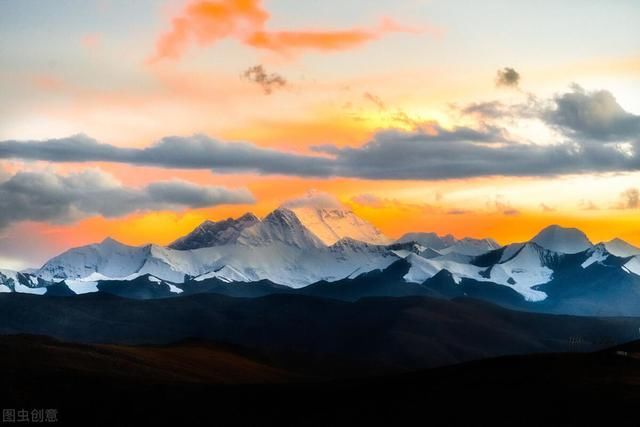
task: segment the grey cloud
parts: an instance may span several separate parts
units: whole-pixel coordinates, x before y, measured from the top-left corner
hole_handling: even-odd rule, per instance
[[[247,204],[254,203],[255,199],[247,189],[231,190],[221,187],[200,186],[192,183],[175,180],[173,181],[151,183],[145,188],[152,203],[169,206],[197,208],[205,207],[224,204]]]
[[[520,74],[514,69],[510,67],[506,67],[497,71],[496,82],[496,86],[515,87],[519,86],[520,79]]]
[[[431,180],[499,175],[504,176],[541,176],[603,172],[632,171],[640,170],[640,142],[631,142],[625,151],[619,145],[572,141],[546,145],[518,143],[510,141],[503,130],[497,127],[444,129],[433,123],[411,133],[397,130],[377,133],[370,142],[358,147],[340,147],[333,145],[316,146],[312,148],[318,155],[297,154],[259,147],[253,144],[221,142],[202,135],[187,137],[168,137],[146,148],[121,148],[99,143],[84,136],[48,141],[0,141],[0,158],[18,158],[59,162],[100,161],[126,163],[136,165],[184,169],[209,169],[219,173],[251,173],[317,177],[335,176],[370,179],[418,179]]]
[[[0,184],[0,229],[14,222],[29,221],[44,221],[64,223],[90,216],[99,215],[107,217],[116,217],[139,211],[160,210],[175,210],[225,204],[242,204],[254,202],[253,196],[246,190],[231,190],[219,187],[203,187],[180,181],[159,182],[140,189],[125,187],[109,175],[96,170],[89,170],[83,172],[66,176],[45,172],[20,172]]]
[[[243,77],[249,81],[259,85],[263,89],[264,93],[268,95],[272,93],[274,89],[286,86],[287,82],[284,77],[276,73],[268,74],[262,65],[257,65],[247,69],[243,74]]]
[[[464,107],[460,110],[463,114],[470,115],[476,115],[480,116],[484,118],[493,118],[491,119],[502,118],[511,114],[510,113],[508,106],[499,101],[490,101],[486,102],[482,102],[474,103],[468,105]]]
[[[4,182],[5,181],[10,178],[10,174],[6,171],[4,169],[1,164],[0,166],[0,183]]]
[[[640,140],[640,116],[632,114],[624,110],[609,91],[601,90],[589,92],[577,85],[573,85],[571,91],[557,96],[553,99],[555,106],[544,113],[542,118],[549,124],[572,136],[600,141],[617,141]]]
[[[54,162],[85,162],[94,161],[117,162],[132,162],[136,150],[122,148],[100,143],[86,135],[78,134],[70,137],[40,141],[20,141],[10,140],[0,142],[0,158],[18,158],[26,160],[44,160]]]
[[[361,147],[355,148],[319,147],[318,149],[333,155],[342,175],[372,179],[436,179],[463,178],[494,175],[513,176],[538,176],[577,173],[599,172],[640,169],[640,159],[636,156],[629,156],[613,147],[590,144],[563,143],[552,145],[518,144],[514,143],[495,146],[477,143],[473,140],[434,136],[420,132],[408,133],[393,131],[378,134],[373,141]]]
[[[329,174],[332,164],[328,159],[305,156],[259,147],[253,144],[239,142],[235,143],[221,142],[202,135],[196,135],[189,137],[167,137],[146,148],[123,148],[101,143],[84,135],[77,135],[66,138],[37,141],[0,141],[0,158],[17,158],[29,160],[41,160],[55,162],[93,162],[97,161],[123,163],[145,166],[154,166],[179,169],[211,169],[221,172],[254,172],[264,174],[287,174],[305,176],[321,176]]]
[[[478,117],[491,123],[501,119],[538,119],[574,140],[598,142],[617,142],[636,141],[640,140],[640,116],[625,111],[610,92],[605,90],[587,91],[578,85],[572,85],[570,90],[548,99],[541,99],[529,93],[526,102],[513,104],[506,104],[500,101],[491,101],[472,103],[457,109],[460,113]]]
[[[497,100],[472,103],[460,108],[455,109],[465,115],[476,116],[485,120],[514,119],[543,119],[545,115],[555,103],[554,100],[541,99],[532,94],[528,94],[525,102],[509,104]]]

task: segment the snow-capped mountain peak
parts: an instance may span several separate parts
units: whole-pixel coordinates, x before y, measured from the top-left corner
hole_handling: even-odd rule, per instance
[[[640,255],[640,248],[634,246],[619,238],[615,238],[607,242],[602,243],[608,252],[615,256],[626,258],[631,256]]]
[[[560,253],[573,254],[585,251],[593,246],[591,242],[583,232],[575,228],[566,228],[556,225],[552,225],[539,232],[531,241],[546,249]]]
[[[303,224],[327,245],[331,245],[343,238],[347,237],[368,243],[381,245],[390,243],[390,239],[385,236],[373,225],[358,216],[352,211],[345,207],[327,207],[305,206],[299,206],[290,209],[294,212]]]
[[[326,246],[318,237],[305,227],[293,211],[285,208],[278,208],[265,217],[262,221],[244,229],[240,234],[237,241],[240,244],[251,246],[263,246],[268,245],[274,242],[279,242],[299,248],[321,248]]]

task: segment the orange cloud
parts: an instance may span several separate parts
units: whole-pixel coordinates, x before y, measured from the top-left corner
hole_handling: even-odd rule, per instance
[[[151,63],[164,59],[178,59],[190,44],[194,42],[204,47],[226,38],[234,38],[251,47],[272,51],[281,54],[290,55],[305,50],[330,51],[346,50],[376,39],[383,34],[391,32],[417,32],[421,30],[400,25],[389,19],[384,19],[378,27],[366,29],[326,30],[268,31],[265,27],[271,15],[261,6],[261,0],[196,0],[187,5],[180,16],[173,18],[171,30],[161,36],[156,43],[156,51],[149,61]],[[429,30],[437,35],[439,30]]]

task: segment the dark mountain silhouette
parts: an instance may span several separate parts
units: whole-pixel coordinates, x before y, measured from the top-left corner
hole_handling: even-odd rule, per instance
[[[134,344],[164,344],[188,338],[203,339],[243,346],[266,352],[296,352],[314,354],[318,359],[335,357],[387,369],[415,369],[446,365],[481,358],[511,354],[566,351],[570,349],[572,337],[581,336],[585,342],[592,343],[586,350],[602,347],[599,337],[611,337],[609,344],[622,342],[637,338],[640,319],[612,318],[601,319],[550,315],[512,311],[484,302],[466,298],[449,300],[419,297],[389,298],[367,298],[352,302],[298,295],[273,295],[257,298],[232,298],[214,294],[204,294],[173,298],[142,300],[127,299],[105,294],[90,294],[71,297],[52,297],[17,294],[0,294],[0,334],[39,334],[76,342]]]

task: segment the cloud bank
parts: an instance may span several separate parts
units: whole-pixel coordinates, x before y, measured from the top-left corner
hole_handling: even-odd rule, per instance
[[[180,169],[209,169],[218,173],[251,173],[308,177],[347,177],[371,179],[416,179],[433,180],[497,175],[506,176],[539,176],[601,172],[635,171],[640,169],[640,157],[613,144],[566,142],[549,145],[511,143],[494,129],[479,131],[466,128],[457,128],[449,131],[441,129],[435,134],[423,131],[408,132],[400,131],[379,132],[371,141],[360,147],[339,147],[332,145],[317,146],[312,149],[323,156],[297,154],[259,147],[253,144],[221,142],[202,135],[166,138],[147,148],[122,148],[100,143],[84,136],[44,141],[0,141],[0,158],[15,158],[56,162],[112,162]],[[632,153],[640,153],[640,142],[630,144]]]
[[[202,135],[186,137],[167,137],[146,148],[124,148],[102,143],[83,135],[40,141],[0,141],[0,160],[10,158],[56,162],[111,162],[179,169],[209,169],[216,173],[249,173],[306,177],[344,177],[377,180],[435,180],[489,176],[543,176],[569,174],[640,171],[640,117],[625,111],[608,91],[587,92],[575,85],[571,91],[557,96],[547,102],[534,99],[523,105],[505,106],[496,102],[475,104],[467,108],[470,114],[483,114],[480,128],[460,127],[445,129],[435,122],[424,122],[413,131],[390,130],[378,132],[370,141],[360,147],[341,147],[334,145],[313,146],[311,155],[266,148],[244,142],[224,142]],[[552,144],[523,143],[513,140],[507,131],[497,125],[500,114],[538,119],[559,130],[568,138]]]
[[[254,198],[248,190],[230,190],[225,188],[201,186],[181,181],[155,182],[141,189],[125,187],[111,176],[97,170],[88,170],[83,172],[65,176],[47,172],[19,172],[0,184],[0,229],[20,221],[43,221],[65,223],[96,215],[107,217],[117,217],[136,212],[159,210],[181,210],[189,208],[199,208],[227,204],[239,204],[254,203]]]

